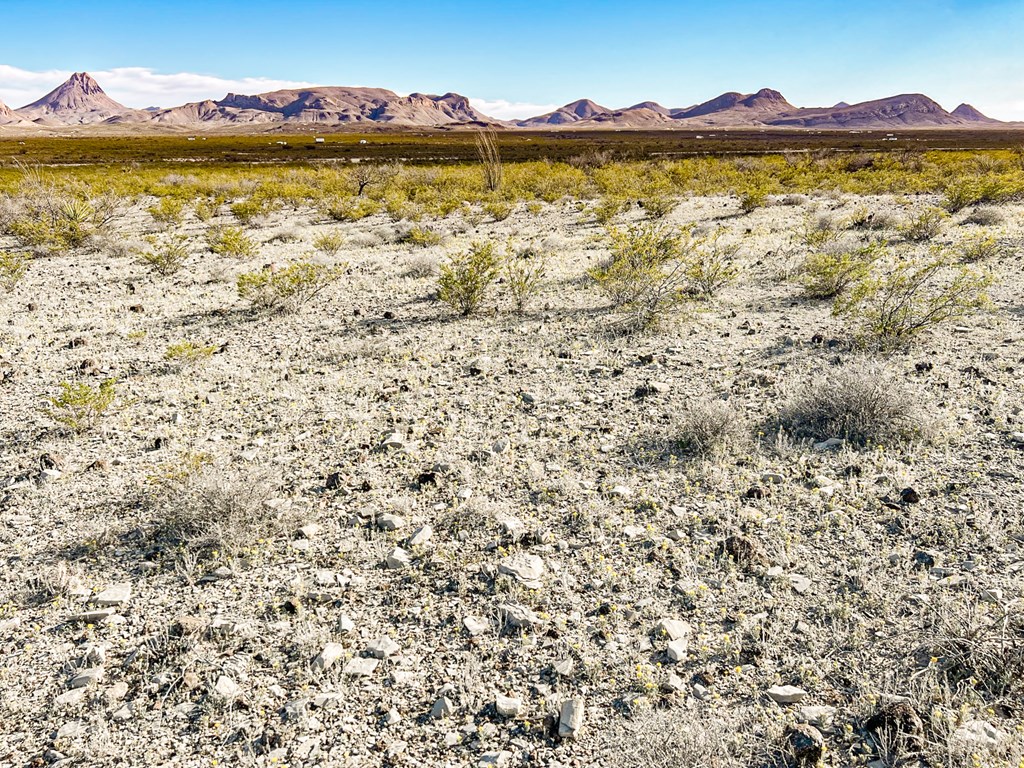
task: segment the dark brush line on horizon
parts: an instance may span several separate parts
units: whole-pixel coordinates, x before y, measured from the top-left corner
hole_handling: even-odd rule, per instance
[[[967,103],[949,112],[924,94],[904,94],[850,105],[844,102],[825,108],[795,107],[776,90],[764,89],[750,95],[731,91],[703,103],[682,108],[667,108],[648,100],[623,109],[610,109],[587,99],[577,100],[551,112],[522,120],[500,121],[477,111],[466,97],[450,92],[440,96],[417,93],[402,97],[387,89],[359,87],[319,87],[281,90],[255,95],[229,94],[219,101],[207,100],[169,108],[132,109],[112,100],[88,73],[79,72],[39,100],[14,110],[0,102],[0,128],[49,131],[76,126],[179,130],[202,127],[268,128],[278,124],[307,125],[319,128],[384,125],[406,128],[471,127],[595,130],[651,130],[737,128],[776,128],[849,130],[1024,127],[1024,123],[1008,123],[989,118]]]

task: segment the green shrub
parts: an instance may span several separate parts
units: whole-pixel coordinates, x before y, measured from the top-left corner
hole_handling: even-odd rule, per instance
[[[718,230],[709,238],[698,242],[696,247],[688,257],[686,275],[690,283],[688,289],[690,293],[705,298],[713,297],[720,289],[733,282],[740,273],[736,258],[739,248],[739,244],[723,244],[721,240],[722,230]]]
[[[193,211],[198,220],[205,223],[210,221],[217,213],[219,206],[219,202],[209,198],[204,198],[197,201],[194,205]]]
[[[500,274],[500,263],[492,243],[473,243],[468,250],[457,254],[441,265],[438,283],[438,298],[463,316],[467,316],[475,312],[486,297],[487,293]]]
[[[623,198],[614,196],[605,196],[595,204],[592,211],[597,222],[601,224],[609,224],[615,217],[629,208],[629,201]]]
[[[816,218],[808,217],[804,221],[798,233],[802,243],[813,249],[820,249],[838,241],[841,233],[830,216],[819,216]]]
[[[1007,249],[997,237],[982,234],[966,238],[960,246],[962,255],[961,260],[966,263],[971,263],[994,260],[1002,257]]]
[[[327,232],[321,234],[314,238],[313,243],[313,247],[322,253],[328,256],[336,256],[340,251],[344,243],[344,237],[338,232]]]
[[[16,286],[27,272],[29,257],[21,253],[5,251],[0,251],[0,285],[6,292],[13,292]]]
[[[420,247],[426,247],[440,244],[443,239],[443,235],[430,227],[412,227],[402,238],[402,241]]]
[[[186,340],[169,345],[165,353],[165,359],[172,362],[177,362],[189,365],[195,365],[210,358],[219,348],[215,345],[202,345]]]
[[[932,239],[941,233],[947,214],[939,208],[930,208],[914,216],[902,226],[898,228],[899,233],[906,239],[913,242],[924,242]]]
[[[289,312],[299,311],[317,297],[329,286],[340,279],[344,273],[344,267],[330,267],[309,262],[298,262],[276,271],[270,269],[239,275],[237,282],[237,289],[240,297],[249,300],[256,309],[271,309]]]
[[[694,245],[687,230],[682,232],[655,224],[648,223],[634,226],[626,230],[610,229],[611,257],[607,262],[589,271],[589,275],[609,297],[615,307],[624,313],[627,329],[640,330],[658,325],[666,315],[686,300],[690,279],[684,259],[693,253]]]
[[[537,294],[546,276],[547,257],[545,253],[531,246],[517,249],[510,248],[504,263],[504,276],[508,292],[513,301],[516,311],[522,313]]]
[[[167,225],[178,225],[184,220],[185,206],[184,201],[176,197],[161,197],[156,204],[150,206],[147,210],[151,216],[156,222]]]
[[[189,256],[189,239],[183,235],[175,235],[165,239],[147,238],[152,249],[142,252],[139,256],[143,264],[147,265],[153,272],[163,276],[169,276],[180,270]]]
[[[43,413],[54,421],[78,433],[88,431],[97,425],[103,415],[111,406],[116,398],[116,381],[108,378],[95,387],[83,382],[76,383],[62,382],[60,395],[44,399],[46,404],[41,409]]]
[[[366,197],[341,198],[331,201],[326,205],[325,212],[329,217],[337,221],[357,221],[377,213],[381,210],[381,203]]]
[[[881,348],[899,348],[907,345],[922,331],[960,319],[988,306],[987,290],[993,283],[992,275],[954,264],[945,254],[937,252],[928,260],[899,260],[882,274],[870,274],[857,279],[846,296],[838,297],[833,309],[834,314],[852,320],[862,342]]]
[[[267,201],[254,198],[250,198],[232,204],[229,208],[232,214],[243,224],[250,224],[258,218],[267,214],[269,210]]]
[[[672,213],[679,205],[679,200],[675,198],[665,195],[654,195],[641,200],[640,205],[651,219],[660,219],[665,217]]]
[[[506,200],[495,200],[484,203],[483,208],[484,212],[491,216],[494,221],[498,222],[506,220],[512,213],[514,209],[514,204]]]
[[[207,235],[207,240],[210,250],[218,255],[229,256],[237,258],[250,258],[255,256],[259,250],[255,241],[246,235],[241,228],[233,227],[223,227],[210,230]]]
[[[741,211],[748,214],[759,208],[766,206],[768,201],[768,190],[766,186],[752,184],[739,193]]]
[[[836,249],[808,254],[800,267],[798,272],[804,295],[812,299],[833,299],[848,289],[850,285],[870,274],[872,265],[879,255],[880,246],[873,245],[854,250]]]

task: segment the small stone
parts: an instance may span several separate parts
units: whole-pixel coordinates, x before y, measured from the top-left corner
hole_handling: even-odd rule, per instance
[[[123,583],[113,585],[102,591],[93,597],[92,602],[100,608],[115,607],[124,604],[129,600],[131,593],[131,589],[130,584]]]
[[[405,527],[406,523],[405,519],[399,515],[387,513],[379,516],[377,519],[377,527],[382,530],[387,531],[394,531],[399,529]]]
[[[492,445],[490,450],[493,454],[500,455],[507,453],[511,447],[511,442],[506,436],[495,441]]]
[[[783,475],[776,473],[763,473],[760,481],[766,484],[778,485],[783,483],[784,479]]]
[[[564,658],[554,663],[553,668],[554,672],[561,677],[568,678],[572,676],[575,670],[575,661],[571,658]]]
[[[495,699],[495,708],[498,714],[504,717],[510,718],[514,718],[518,716],[522,707],[522,703],[521,699],[499,695]]]
[[[540,580],[545,571],[544,560],[540,556],[524,553],[518,553],[502,560],[498,568],[499,573],[512,576],[528,587],[540,588]]]
[[[692,687],[692,691],[694,696],[699,699],[703,700],[707,698],[710,694],[710,690],[705,686],[699,683],[694,683]]]
[[[374,658],[355,657],[346,664],[343,670],[343,674],[350,677],[370,676],[376,669],[380,662]]]
[[[681,639],[674,640],[669,643],[667,649],[669,658],[673,661],[678,662],[685,660],[688,650],[688,640],[684,638]]]
[[[348,616],[342,613],[339,617],[336,624],[337,631],[342,634],[347,634],[351,632],[355,629],[355,622]]]
[[[987,722],[980,720],[972,720],[965,723],[954,731],[952,740],[992,750],[998,748],[1005,738],[1005,734],[999,729]]]
[[[367,647],[365,651],[377,659],[384,660],[400,652],[401,648],[399,644],[389,637],[385,636],[371,643]]]
[[[608,493],[609,496],[619,498],[627,498],[632,496],[632,489],[622,485],[616,485]]]
[[[489,623],[485,620],[477,617],[468,616],[463,619],[463,624],[464,626],[471,636],[477,636],[486,631],[489,627]]]
[[[815,451],[821,452],[841,449],[845,444],[845,440],[840,438],[830,438],[824,441],[816,443],[813,447]]]
[[[396,449],[400,449],[406,446],[405,439],[397,432],[392,432],[384,438],[381,444],[383,448]]]
[[[980,599],[984,602],[994,604],[1003,604],[1004,595],[1003,590],[999,588],[992,588],[990,589],[983,589],[980,593]]]
[[[412,536],[411,535],[405,544],[410,547],[417,547],[424,546],[432,539],[433,530],[431,525],[427,524],[422,526],[415,531]]]
[[[672,641],[689,638],[691,630],[689,624],[684,621],[676,619],[664,618],[654,627],[654,635],[660,637],[667,637]]]
[[[392,707],[388,712],[384,720],[385,725],[392,726],[397,724],[402,720],[401,715],[398,710]]]
[[[815,706],[809,705],[800,708],[796,714],[797,718],[800,722],[805,723],[821,728],[826,728],[830,726],[835,716],[835,708],[830,706]]]
[[[131,719],[133,714],[133,708],[131,702],[124,704],[121,706],[111,714],[111,718],[116,722],[125,722]]]
[[[685,689],[685,684],[682,678],[673,673],[669,673],[667,680],[662,687],[666,692],[673,693],[682,693]]]
[[[558,736],[562,739],[572,739],[577,737],[583,726],[584,720],[584,705],[582,699],[568,699],[561,705],[558,729]]]
[[[499,606],[499,610],[506,620],[506,623],[514,628],[527,629],[544,623],[530,608],[517,604],[507,603]]]
[[[501,751],[495,751],[484,753],[479,759],[477,764],[478,768],[505,768],[510,762],[514,754],[506,749]]]
[[[342,644],[334,642],[326,644],[318,656],[314,659],[313,664],[314,668],[321,671],[327,670],[337,661],[345,655],[345,649]]]
[[[805,594],[811,587],[812,583],[809,578],[801,574],[790,574],[789,577],[790,584],[793,590],[799,594]]]
[[[306,539],[313,539],[319,533],[321,529],[319,525],[315,523],[310,523],[303,526],[299,529],[299,533]]]
[[[453,714],[455,710],[455,705],[451,700],[442,695],[434,704],[430,713],[431,718],[436,719],[443,719]]]
[[[386,564],[389,569],[401,570],[410,566],[412,561],[409,553],[400,547],[396,547],[386,558]]]
[[[799,703],[805,699],[808,694],[803,689],[790,685],[784,685],[780,686],[774,686],[766,691],[767,695],[774,701],[781,704],[790,704]]]
[[[125,697],[128,693],[129,689],[128,683],[121,681],[116,683],[106,690],[105,694],[109,701],[119,701]]]
[[[81,670],[69,681],[69,687],[72,689],[91,687],[96,685],[103,679],[105,672],[102,667],[94,667]]]
[[[231,678],[225,675],[220,675],[217,680],[214,687],[214,692],[223,699],[228,700],[232,700],[240,696],[242,691],[239,685]]]
[[[870,718],[866,722],[864,726],[865,730],[889,739],[898,738],[910,749],[914,750],[924,748],[924,725],[920,716],[908,702],[900,700],[885,705]]]
[[[914,489],[909,487],[903,489],[900,493],[900,499],[903,504],[916,504],[920,502],[921,498],[917,491]]]
[[[79,688],[74,688],[63,693],[55,697],[54,702],[56,706],[73,706],[82,702],[87,694],[86,688],[83,687]]]

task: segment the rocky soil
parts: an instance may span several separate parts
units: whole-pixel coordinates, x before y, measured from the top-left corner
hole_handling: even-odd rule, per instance
[[[0,765],[522,766],[1015,765],[1024,755],[1022,592],[1024,576],[1023,208],[1003,206],[1004,223],[987,228],[1006,241],[991,311],[928,334],[908,351],[873,361],[911,391],[930,440],[856,448],[822,435],[797,440],[773,433],[773,417],[808,380],[863,363],[827,303],[806,301],[787,275],[806,250],[793,236],[809,215],[848,216],[861,205],[900,218],[935,202],[924,198],[815,198],[740,215],[735,199],[686,199],[669,222],[727,229],[725,239],[739,244],[743,274],[713,301],[651,335],[612,334],[606,301],[585,274],[608,253],[602,229],[574,203],[517,210],[504,222],[454,216],[431,225],[446,235],[442,245],[417,249],[398,241],[403,227],[380,215],[347,225],[323,221],[309,211],[280,212],[249,231],[262,242],[258,258],[242,261],[208,253],[197,220],[184,224],[194,251],[185,269],[168,279],[153,275],[123,247],[157,228],[142,205],[126,213],[100,250],[36,259],[13,293],[0,295],[0,690]],[[546,283],[526,314],[514,313],[499,284],[480,315],[460,319],[434,300],[436,262],[476,239],[538,243],[551,254]],[[347,275],[299,314],[256,313],[236,293],[237,274],[299,258],[328,230],[345,235],[343,251],[322,261],[347,264]],[[741,420],[746,439],[712,460],[690,457],[674,448],[690,408],[705,401],[725,401]],[[117,399],[90,432],[69,434],[39,409],[64,381],[98,382],[115,378]],[[167,346],[185,340],[216,348],[208,360],[167,361]],[[952,245],[986,228],[961,222],[952,217],[936,241]]]

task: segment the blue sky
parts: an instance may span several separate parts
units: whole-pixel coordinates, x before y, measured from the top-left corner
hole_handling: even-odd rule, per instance
[[[109,94],[131,106],[168,106],[201,98],[221,98],[227,90],[255,91],[300,84],[374,85],[404,93],[458,91],[499,117],[524,116],[583,96],[615,108],[651,98],[673,108],[700,102],[727,90],[749,91],[773,86],[798,106],[821,106],[911,92],[925,92],[949,109],[966,100],[995,117],[1024,120],[1024,0],[972,0],[835,2],[802,0],[698,2],[571,0],[496,2],[366,0],[362,2],[185,0],[162,2],[3,0],[3,45],[0,49],[0,98],[15,108],[42,95],[73,70],[93,71]]]

